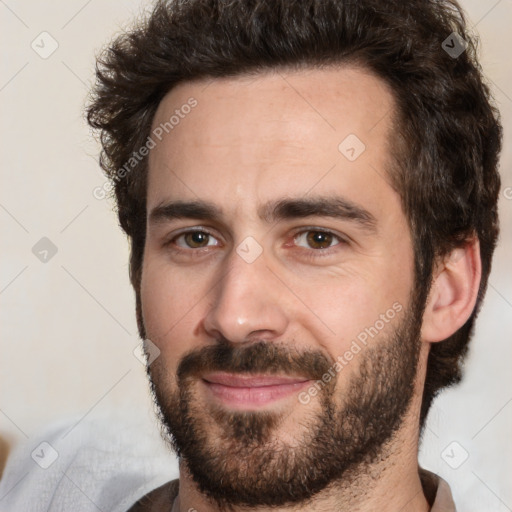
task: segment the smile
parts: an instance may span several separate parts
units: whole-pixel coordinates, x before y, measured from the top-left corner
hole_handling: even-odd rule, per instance
[[[309,384],[311,380],[300,377],[289,377],[269,375],[246,375],[223,373],[206,374],[202,380],[206,387],[210,396],[216,401],[230,407],[239,409],[258,408],[294,395]]]

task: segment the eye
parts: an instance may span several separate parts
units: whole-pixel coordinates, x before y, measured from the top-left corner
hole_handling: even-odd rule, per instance
[[[187,249],[198,249],[210,246],[218,245],[218,243],[209,243],[217,240],[208,232],[203,230],[189,230],[178,235],[172,239],[169,243],[172,243],[179,247]]]
[[[317,229],[310,229],[296,234],[293,239],[296,245],[308,249],[312,249],[316,252],[323,252],[338,245],[346,243],[346,240],[335,234],[329,231]],[[332,251],[326,251],[330,253]]]

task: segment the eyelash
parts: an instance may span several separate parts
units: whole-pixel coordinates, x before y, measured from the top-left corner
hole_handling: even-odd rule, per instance
[[[300,235],[311,232],[332,235],[334,239],[338,239],[338,243],[332,246],[322,249],[307,249],[302,247],[303,257],[311,260],[316,258],[329,256],[334,252],[338,250],[340,245],[348,245],[348,240],[337,234],[329,230],[313,227],[306,227],[301,230],[296,232],[292,236],[292,240],[296,240]],[[176,253],[187,253],[194,257],[200,257],[204,252],[203,250],[212,246],[208,246],[196,248],[182,248],[175,245],[176,240],[188,234],[201,233],[216,238],[214,234],[203,228],[199,229],[191,229],[181,232],[173,237],[163,245],[166,247],[172,247],[172,251]]]

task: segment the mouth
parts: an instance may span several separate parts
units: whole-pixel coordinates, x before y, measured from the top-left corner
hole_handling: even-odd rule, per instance
[[[205,375],[202,380],[211,398],[222,405],[237,409],[257,409],[273,403],[279,402],[296,394],[312,381],[303,377],[296,377],[273,375],[247,375],[219,372]]]

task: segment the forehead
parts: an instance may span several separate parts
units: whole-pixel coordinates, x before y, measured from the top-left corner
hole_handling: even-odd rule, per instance
[[[242,76],[182,83],[169,92],[159,105],[153,122],[152,133],[159,133],[161,140],[153,137],[156,143],[149,157],[148,208],[160,201],[175,199],[214,199],[236,208],[283,195],[300,196],[312,191],[321,194],[341,188],[340,192],[357,196],[362,184],[370,194],[389,187],[385,179],[391,149],[388,144],[394,103],[392,95],[385,83],[366,70],[353,67],[332,67],[324,69],[306,69],[298,71],[271,71],[252,76]]]

